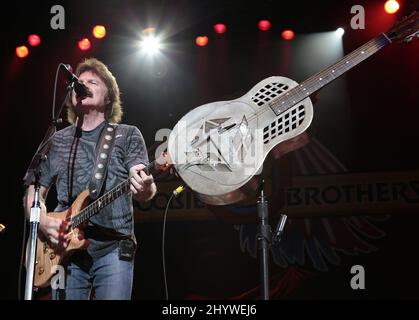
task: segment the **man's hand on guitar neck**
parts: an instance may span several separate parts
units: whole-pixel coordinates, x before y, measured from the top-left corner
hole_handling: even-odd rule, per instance
[[[142,164],[138,164],[130,168],[129,172],[131,179],[131,184],[130,188],[133,195],[134,200],[141,202],[145,202],[153,198],[156,192],[156,186],[154,182],[154,179],[152,175],[148,175],[142,170],[146,167]]]

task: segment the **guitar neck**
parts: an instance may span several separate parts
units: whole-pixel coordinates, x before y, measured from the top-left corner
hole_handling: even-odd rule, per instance
[[[352,52],[341,59],[336,63],[321,71],[309,78],[297,86],[291,89],[284,94],[270,101],[269,105],[276,115],[280,114],[306,98],[311,94],[317,91],[342,75],[349,70],[357,65],[383,48],[392,41],[383,33]]]
[[[97,213],[106,206],[124,194],[130,192],[131,178],[128,178],[106,193],[91,203],[77,214],[71,218],[72,227],[76,227],[80,225]],[[143,169],[147,174],[151,174],[155,175],[157,171],[155,164],[155,160]]]

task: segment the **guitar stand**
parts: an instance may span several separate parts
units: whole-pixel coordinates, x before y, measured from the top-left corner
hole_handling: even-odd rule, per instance
[[[260,267],[261,289],[261,298],[264,300],[269,300],[269,255],[268,251],[269,247],[272,243],[277,244],[280,242],[287,217],[287,216],[281,213],[274,235],[272,235],[272,231],[268,221],[268,202],[263,190],[264,181],[262,181],[260,191],[260,195],[257,203],[259,222],[258,230],[257,239],[259,243],[260,257]]]

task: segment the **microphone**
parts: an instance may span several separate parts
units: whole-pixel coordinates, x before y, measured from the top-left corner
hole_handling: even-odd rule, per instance
[[[280,214],[280,216],[274,235],[274,243],[279,243],[281,239],[283,232],[284,226],[287,220],[287,215],[283,214]]]
[[[91,96],[91,94],[87,87],[82,83],[80,82],[79,81],[78,77],[72,72],[72,68],[69,64],[65,64],[61,63],[61,66],[66,70],[67,74],[68,81],[74,83],[74,92],[75,90],[77,96],[80,97],[86,97]]]

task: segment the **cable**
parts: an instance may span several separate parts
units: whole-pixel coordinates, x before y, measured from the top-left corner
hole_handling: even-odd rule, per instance
[[[186,187],[183,185],[182,185],[178,187],[173,191],[173,195],[176,197],[185,190]]]
[[[54,85],[53,96],[52,112],[52,120],[56,120],[55,110],[56,102],[56,94],[58,78],[59,71],[61,67],[62,63],[60,63],[57,68],[56,72]]]
[[[186,185],[182,185],[173,190],[173,191],[167,203],[165,211],[163,218],[162,240],[162,257],[163,275],[165,288],[165,292],[166,300],[169,300],[166,272],[165,257],[165,234],[167,215],[168,209],[172,200],[176,197],[186,189]]]
[[[175,196],[175,193],[172,193],[167,203],[163,219],[162,239],[162,258],[163,270],[163,274],[165,289],[166,300],[169,300],[167,284],[166,272],[165,259],[165,235],[166,219],[169,206],[171,202]]]

